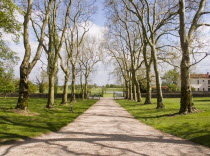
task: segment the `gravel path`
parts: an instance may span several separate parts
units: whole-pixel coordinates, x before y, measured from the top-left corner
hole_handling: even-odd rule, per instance
[[[88,156],[112,156],[116,155],[145,156],[173,156],[186,155],[199,156],[210,155],[210,149],[190,142],[161,132],[136,120],[124,109],[111,99],[102,99],[94,105],[72,123],[55,133],[51,133],[29,140],[20,142],[10,145],[5,145],[0,147],[0,155],[3,156],[7,155],[8,156],[49,156],[81,155]]]

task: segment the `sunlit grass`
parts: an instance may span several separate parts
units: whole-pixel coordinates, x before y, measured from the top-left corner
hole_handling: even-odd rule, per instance
[[[45,106],[47,102],[47,99],[35,98],[30,99],[29,104],[29,108],[30,112],[36,114],[33,116],[24,116],[13,112],[17,101],[17,98],[7,98],[6,100],[2,98],[0,98],[0,142],[3,142],[13,140],[24,139],[37,136],[41,134],[46,133],[52,131],[57,131],[57,130],[71,122],[97,101],[98,100],[78,100],[76,101],[78,102],[73,105],[73,113],[69,111],[69,105],[64,106],[60,106],[59,104],[61,100],[62,99],[56,99],[55,102],[55,108],[53,109],[46,109]]]
[[[197,109],[198,108],[201,112],[189,114],[187,115],[174,115],[179,111],[179,107],[180,99],[176,98],[167,98],[169,99],[164,99],[164,102],[166,106],[166,109],[157,110],[156,108],[155,99],[152,100],[154,104],[150,105],[143,105],[143,101],[142,103],[138,103],[133,101],[123,100],[117,100],[118,103],[122,106],[137,119],[162,131],[193,141],[200,144],[205,145],[210,147],[210,98],[194,98],[194,102]]]

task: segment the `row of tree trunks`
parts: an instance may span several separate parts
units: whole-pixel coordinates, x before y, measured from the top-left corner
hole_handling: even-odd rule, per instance
[[[126,89],[125,94],[125,99],[132,100],[139,102],[141,102],[141,95],[140,86],[137,80],[136,79],[137,83],[134,83],[133,80],[128,80],[130,81],[125,81],[125,91]]]

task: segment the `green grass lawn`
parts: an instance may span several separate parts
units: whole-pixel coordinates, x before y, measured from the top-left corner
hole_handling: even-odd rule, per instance
[[[123,88],[107,88],[104,90],[109,91],[123,91]]]
[[[47,99],[42,99],[34,98],[30,99],[29,104],[29,109],[31,113],[38,113],[38,115],[30,116],[26,116],[15,113],[14,114],[14,109],[10,109],[15,107],[17,100],[17,98],[7,98],[6,100],[2,98],[0,98],[0,143],[6,143],[7,141],[11,141],[20,139],[24,139],[37,136],[41,134],[50,132],[51,131],[56,131],[65,126],[76,118],[97,101],[98,100],[78,100],[73,106],[73,112],[72,114],[69,110],[69,105],[63,106],[59,106],[61,99],[56,99],[55,102],[55,108],[53,109],[46,109],[45,106],[47,102]]]
[[[123,88],[105,88],[104,87],[104,91],[123,91]],[[93,92],[102,91],[103,89],[101,88],[92,88],[91,91]]]
[[[104,92],[103,97],[113,97],[113,93],[105,93]]]
[[[143,105],[143,103],[138,103],[133,101],[123,100],[117,100],[118,103],[122,106],[137,119],[160,130],[192,141],[206,146],[210,147],[210,98],[194,98],[194,102],[197,109],[198,108],[201,112],[189,114],[187,115],[171,115],[176,113],[179,111],[179,107],[180,99],[176,98],[177,99],[167,98],[169,99],[164,99],[164,102],[166,106],[166,109],[159,110],[155,109],[156,105],[155,103],[156,99],[152,99],[154,104],[150,105]]]
[[[102,88],[93,88],[92,87],[91,92],[101,92],[102,90]]]

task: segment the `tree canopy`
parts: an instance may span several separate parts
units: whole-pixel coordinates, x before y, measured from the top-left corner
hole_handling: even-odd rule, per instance
[[[19,31],[21,30],[21,26],[20,23],[16,17],[16,13],[20,10],[19,9],[14,3],[13,0],[1,0],[0,7],[0,28],[3,29],[4,32],[13,34],[17,36],[19,36]]]

